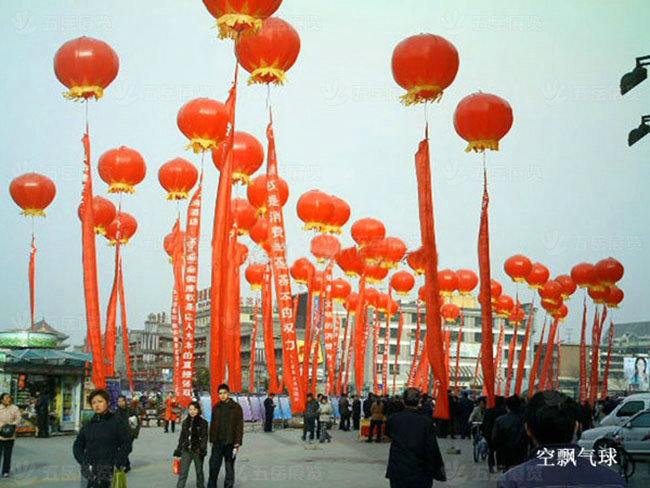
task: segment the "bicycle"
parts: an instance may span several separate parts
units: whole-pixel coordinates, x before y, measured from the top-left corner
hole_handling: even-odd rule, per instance
[[[472,422],[472,431],[471,429],[472,438],[473,458],[475,463],[479,463],[479,460],[484,461],[486,460],[488,453],[488,449],[487,442],[481,431],[482,422]]]
[[[624,478],[627,483],[635,471],[635,463],[630,454],[625,449],[622,443],[622,439],[615,435],[614,438],[604,438],[597,440],[594,444],[594,452],[598,457],[598,459],[602,459],[605,452],[609,453],[611,448],[614,450],[618,475],[624,476]]]

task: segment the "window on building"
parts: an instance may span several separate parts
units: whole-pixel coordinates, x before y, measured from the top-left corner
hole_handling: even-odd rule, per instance
[[[398,329],[396,328],[391,328],[390,331],[390,337],[396,339],[398,336]]]
[[[389,344],[389,354],[391,355],[395,355],[397,352],[397,345],[395,345]]]

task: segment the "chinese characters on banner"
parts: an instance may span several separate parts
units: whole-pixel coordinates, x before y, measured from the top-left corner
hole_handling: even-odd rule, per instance
[[[192,381],[194,370],[195,328],[198,278],[198,254],[200,230],[203,172],[199,185],[188,206],[187,219],[187,226],[185,238],[185,263],[183,288],[181,292],[184,307],[182,312],[183,338],[180,371],[180,402],[183,407],[188,405],[192,397]]]
[[[326,390],[328,395],[332,393],[332,389],[334,384],[335,362],[335,344],[337,340],[334,328],[334,320],[332,294],[332,278],[333,262],[330,262],[326,269],[325,284],[325,297],[323,306],[324,314],[324,320],[323,329],[327,369],[328,369],[327,384]]]
[[[274,278],[282,333],[284,365],[288,370],[283,371],[284,382],[288,389],[291,401],[291,408],[294,413],[302,412],[305,407],[305,400],[302,395],[295,325],[295,318],[293,314],[290,277],[286,259],[286,242],[282,209],[280,203],[278,184],[277,163],[271,115],[271,119],[267,128],[268,147],[267,170],[267,202],[269,226],[270,260]]]
[[[180,333],[179,316],[178,291],[175,283],[173,290],[172,299],[171,318],[173,341],[174,374],[174,391],[176,396],[180,398],[180,369],[181,347]]]

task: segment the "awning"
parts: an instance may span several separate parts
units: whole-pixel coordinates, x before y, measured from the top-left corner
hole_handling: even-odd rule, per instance
[[[10,359],[22,361],[51,361],[70,360],[84,362],[92,362],[92,355],[83,353],[71,352],[52,349],[18,349],[14,350],[9,350],[5,352],[7,358]]]

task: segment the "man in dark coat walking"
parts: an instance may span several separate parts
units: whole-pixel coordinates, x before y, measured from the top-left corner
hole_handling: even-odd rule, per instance
[[[264,402],[265,415],[264,432],[272,432],[272,426],[274,414],[275,405],[273,400],[275,395],[273,393],[269,393],[267,397]]]
[[[221,384],[218,388],[219,402],[213,407],[209,439],[212,446],[211,456],[209,462],[209,475],[207,488],[216,488],[217,481],[222,461],[224,461],[226,473],[225,477],[224,488],[233,488],[235,480],[234,464],[236,454],[243,441],[243,412],[241,406],[229,398],[229,388],[227,384]]]
[[[387,435],[392,439],[386,475],[390,482],[391,488],[430,488],[433,484],[433,480],[445,481],[446,479],[443,460],[437,443],[433,420],[422,416],[417,410],[420,399],[420,392],[414,388],[408,388],[404,393],[405,409],[392,415],[387,421]]]
[[[36,395],[37,400],[36,401],[35,407],[37,418],[37,424],[38,430],[37,437],[45,438],[49,436],[49,396],[45,393],[38,391],[37,390]]]
[[[525,421],[520,411],[521,407],[521,401],[518,396],[514,395],[506,398],[506,414],[501,416],[496,419],[492,431],[492,443],[496,452],[497,464],[504,472],[512,467],[522,463],[526,460],[528,451],[528,442],[525,429]]]
[[[496,419],[502,415],[506,415],[505,404],[505,399],[502,395],[495,398],[495,408],[488,408],[485,413],[482,426],[483,434],[488,444],[488,468],[491,473],[496,471],[495,464],[496,466],[496,456],[494,444],[492,440],[492,432]]]
[[[135,410],[127,405],[127,398],[123,395],[118,395],[118,407],[115,412],[115,415],[119,417],[128,427],[132,442],[139,436],[140,426],[140,420]],[[129,472],[131,470],[130,459],[127,457],[125,465],[125,472]]]
[[[350,418],[351,414],[350,403],[346,393],[342,393],[339,403],[340,418],[339,430],[348,431],[350,430]]]
[[[352,404],[352,412],[353,430],[360,430],[361,406],[361,402],[358,396],[354,394]]]
[[[460,399],[458,403],[458,426],[460,437],[470,439],[470,431],[469,418],[474,408],[474,404],[468,397],[467,392],[463,392]]]

